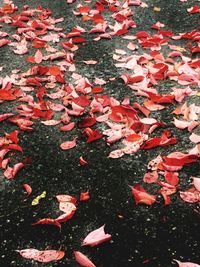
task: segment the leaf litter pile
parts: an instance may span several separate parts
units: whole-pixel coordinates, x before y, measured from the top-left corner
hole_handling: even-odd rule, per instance
[[[164,23],[158,21],[154,23],[148,31],[137,31],[138,26],[134,20],[134,14],[139,9],[148,8],[148,3],[137,0],[129,0],[119,1],[115,0],[83,1],[79,2],[67,0],[66,5],[73,4],[72,15],[78,18],[85,28],[75,25],[69,32],[59,26],[66,18],[54,18],[53,12],[49,9],[39,6],[33,8],[26,5],[20,10],[13,1],[5,0],[0,9],[0,49],[8,48],[12,53],[12,57],[22,57],[27,70],[14,69],[9,73],[0,75],[0,101],[2,105],[6,102],[12,102],[13,112],[5,113],[1,108],[0,122],[6,121],[16,126],[16,130],[9,132],[0,137],[0,168],[5,178],[12,182],[26,165],[31,163],[30,158],[23,158],[23,148],[20,144],[20,136],[25,132],[32,133],[35,129],[35,125],[42,124],[48,127],[55,127],[59,132],[63,132],[63,141],[57,144],[58,148],[67,152],[83,143],[87,146],[98,140],[107,144],[110,151],[107,156],[109,160],[113,160],[124,157],[134,157],[139,150],[152,150],[158,147],[167,147],[164,153],[155,155],[146,165],[146,171],[141,179],[141,183],[129,185],[135,205],[157,205],[163,206],[174,205],[171,196],[176,195],[187,205],[200,202],[200,177],[188,177],[188,187],[183,190],[179,184],[181,177],[180,172],[185,165],[192,165],[199,162],[200,150],[200,105],[198,105],[200,98],[200,61],[198,57],[200,50],[200,33],[197,26],[190,32],[174,33],[166,29]],[[118,37],[123,39],[123,46],[118,45],[112,56],[114,65],[118,71],[115,77],[106,78],[102,77],[88,78],[80,74],[76,55],[79,49],[87,45],[88,39],[100,44],[107,39],[114,41]],[[56,199],[62,214],[53,218],[43,218],[32,223],[33,226],[42,225],[52,225],[62,231],[62,224],[73,218],[78,206],[78,198],[67,194],[57,194]],[[38,250],[34,248],[16,249],[17,252],[26,259],[42,262],[49,262],[63,259],[65,254],[64,250]],[[93,247],[112,239],[111,235],[104,230],[105,225],[95,229],[86,236],[80,245]],[[126,86],[128,96],[121,100],[105,93],[107,85],[118,80]],[[72,256],[80,266],[91,267],[96,266],[89,258],[80,251],[75,251]],[[188,149],[180,149],[179,143],[182,133],[188,136]],[[187,13],[191,16],[195,16],[200,10],[197,0],[197,5],[188,8]],[[38,205],[46,195],[45,191],[32,200],[32,206]],[[79,162],[82,169],[91,163],[84,157],[80,155]],[[34,189],[28,184],[24,182],[23,187],[29,198]],[[86,201],[90,199],[90,191],[80,193],[80,201]],[[92,58],[81,62],[92,67],[99,63]],[[183,262],[175,260],[179,266],[200,266],[196,264]],[[168,83],[173,84],[167,93],[160,89]],[[168,114],[167,119],[160,119],[164,109]],[[154,183],[156,189],[152,192],[149,188]],[[185,42],[185,47],[179,45],[180,40]],[[159,7],[154,7],[154,12],[160,12]],[[7,33],[8,29],[12,29],[12,34]],[[191,103],[191,99],[195,99],[195,104]],[[76,128],[81,133],[76,135]],[[1,73],[5,70],[1,65]]]

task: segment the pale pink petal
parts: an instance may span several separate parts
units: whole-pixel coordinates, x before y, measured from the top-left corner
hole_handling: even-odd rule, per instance
[[[76,207],[73,203],[69,202],[60,202],[59,205],[59,209],[65,213],[67,214],[73,212],[71,211],[76,211],[77,208]]]
[[[196,177],[192,177],[193,179],[193,184],[195,188],[199,191],[200,191],[200,178]]]
[[[145,123],[143,124],[151,125],[157,122],[157,120],[153,118],[142,118],[144,119],[140,119],[140,122]]]
[[[83,244],[82,245],[96,246],[97,245],[107,241],[111,239],[112,236],[109,234],[105,234],[104,228],[105,226],[104,224],[103,226],[89,233],[83,241]]]
[[[76,145],[76,137],[74,140],[70,141],[63,142],[60,146],[62,148],[60,149],[67,150],[74,148]]]
[[[43,56],[40,50],[37,50],[34,57],[35,61],[35,63],[39,64],[40,63],[42,62]]]
[[[74,251],[75,260],[82,266],[85,267],[97,267],[90,261],[92,260],[89,260],[87,256],[86,256],[82,253],[78,251]]]
[[[47,126],[53,126],[57,125],[62,121],[58,120],[48,120],[44,121],[41,121],[41,123]]]
[[[86,64],[89,65],[93,65],[97,64],[97,61],[93,60],[89,60],[85,61],[82,61]]]
[[[193,143],[200,143],[200,135],[198,135],[194,133],[192,133],[189,138]]]
[[[188,127],[190,124],[190,122],[176,119],[177,118],[174,118],[174,122],[173,122],[176,127],[180,129],[184,129]]]
[[[111,158],[119,158],[123,156],[124,154],[124,153],[123,149],[117,149],[119,150],[115,150],[111,152],[110,153],[108,157]]]
[[[179,267],[200,267],[200,265],[195,263],[189,262],[181,262],[175,259],[173,260],[176,261],[178,263]]]

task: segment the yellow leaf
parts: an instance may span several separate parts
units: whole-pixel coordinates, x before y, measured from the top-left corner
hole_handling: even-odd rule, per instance
[[[186,52],[186,49],[182,47],[178,46],[176,46],[176,51],[182,52]]]
[[[153,10],[156,12],[160,12],[162,10],[160,9],[162,8],[158,7],[155,6]]]
[[[200,90],[198,93],[197,91],[197,96],[200,96]]]
[[[32,200],[32,201],[31,205],[34,206],[39,204],[39,202],[41,199],[46,197],[46,191],[43,191],[42,193]]]

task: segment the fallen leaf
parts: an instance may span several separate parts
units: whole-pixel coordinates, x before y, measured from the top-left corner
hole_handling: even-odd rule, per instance
[[[31,249],[16,250],[21,256],[27,259],[35,260],[36,261],[43,262],[48,263],[46,262],[56,261],[62,259],[64,257],[65,253],[64,251],[56,250],[45,250],[41,251],[36,249],[29,248]]]
[[[74,140],[70,141],[63,142],[60,146],[61,149],[64,150],[68,150],[74,148],[76,145],[76,137]]]
[[[192,177],[193,181],[193,184],[196,189],[200,192],[200,178],[196,177]]]
[[[158,175],[157,171],[152,171],[154,172],[149,172],[145,173],[144,178],[143,176],[143,181],[146,183],[150,184],[151,183],[155,183],[158,179]]]
[[[156,201],[156,197],[155,195],[151,195],[144,190],[145,189],[140,186],[140,185],[136,185],[132,187],[131,188],[133,197],[134,197],[136,204],[136,205],[138,204],[142,204],[151,205],[155,203]]]
[[[86,256],[82,253],[78,251],[74,251],[75,260],[82,266],[85,267],[97,267],[90,261],[92,260],[89,260],[87,256]]]
[[[32,189],[30,185],[28,184],[24,184],[22,185],[24,190],[26,191],[28,196],[32,193]]]
[[[58,227],[60,230],[61,228],[61,224],[55,219],[47,218],[43,218],[45,219],[42,219],[32,224],[33,225],[52,225]]]
[[[86,201],[90,199],[90,196],[88,191],[86,192],[82,192],[80,195],[80,201]]]
[[[46,191],[43,191],[42,193],[32,200],[32,201],[31,205],[34,206],[39,204],[40,200],[46,197]]]
[[[82,245],[85,246],[90,246],[92,247],[98,245],[111,239],[113,237],[109,234],[105,234],[104,227],[105,229],[105,225],[104,225],[99,228],[91,232],[87,235],[83,241]]]
[[[176,261],[178,263],[179,267],[200,267],[200,265],[195,263],[189,262],[182,262],[175,259],[173,260]]]

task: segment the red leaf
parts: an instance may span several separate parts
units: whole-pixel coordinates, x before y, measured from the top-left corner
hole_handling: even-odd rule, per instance
[[[82,43],[86,42],[86,39],[82,37],[75,37],[77,38],[73,38],[72,42],[75,43]]]
[[[83,118],[78,124],[78,127],[82,128],[87,127],[93,126],[96,122],[96,118],[92,117],[87,117]]]
[[[61,75],[62,73],[59,67],[55,66],[51,66],[50,68],[49,66],[49,71],[48,71],[50,75],[57,76],[57,75]]]
[[[73,216],[75,212],[75,210],[70,211],[72,212],[65,213],[56,218],[55,220],[60,223],[65,222],[71,219]]]
[[[47,224],[48,225],[52,225],[58,227],[60,230],[61,228],[61,224],[55,219],[47,218],[43,218],[45,219],[42,219],[32,224],[33,225],[41,225],[39,224],[43,225]]]
[[[128,136],[127,135],[126,141],[131,142],[135,142],[141,140],[142,137],[143,139],[142,135],[138,134],[132,134]]]
[[[90,196],[88,191],[86,192],[82,192],[80,195],[80,201],[86,201],[90,199]]]
[[[34,39],[32,43],[32,46],[35,48],[42,48],[46,47],[47,43],[43,40],[39,39]]]
[[[187,12],[191,14],[199,13],[200,12],[200,8],[199,7],[195,5],[196,6],[192,6],[192,7],[187,9]]]
[[[11,43],[11,41],[7,39],[0,39],[0,47],[2,47],[10,43]]]
[[[19,131],[16,130],[14,131],[9,134],[6,133],[5,135],[7,139],[8,139],[17,144],[19,142],[19,138],[18,137]]]
[[[155,203],[156,201],[156,197],[155,195],[151,195],[144,190],[140,185],[136,185],[132,187],[131,186],[132,192],[132,194],[135,200],[137,206],[137,204],[142,204],[151,205]]]
[[[174,152],[167,156],[163,157],[164,163],[170,166],[183,166],[187,164],[191,164],[192,163],[197,162],[198,158],[198,157],[199,156],[195,155],[184,154],[180,152]]]
[[[95,87],[92,89],[92,93],[95,94],[101,93],[103,90],[103,88],[101,87]]]
[[[169,145],[176,144],[177,141],[175,137],[173,138],[168,138],[168,132],[165,131],[161,136],[162,137],[157,137],[150,139],[147,141],[146,141],[144,145],[142,145],[141,149],[149,149],[159,146],[163,146],[161,147]]]
[[[78,8],[78,10],[81,14],[85,13],[89,13],[90,11],[90,7],[88,6],[82,6]]]
[[[127,121],[127,118],[131,118],[131,119],[135,120],[139,119],[137,117],[137,111],[131,107],[127,106],[116,106],[112,107],[112,112],[109,116],[109,119],[116,122],[120,122],[126,119]]]
[[[65,253],[64,251],[54,250],[48,250],[40,251],[35,249],[29,248],[31,249],[16,250],[21,256],[27,259],[35,260],[41,262],[45,262],[45,263],[62,259],[64,257]]]
[[[79,159],[80,165],[83,166],[88,164],[88,162],[81,156]]]
[[[86,142],[87,143],[89,143],[97,140],[102,138],[103,136],[99,131],[91,129],[91,128],[88,127],[84,129],[84,133],[86,134],[88,138]]]
[[[32,189],[30,185],[26,184],[24,184],[22,185],[24,190],[26,191],[28,196],[32,193]]]
[[[89,260],[87,256],[86,256],[82,253],[78,251],[74,251],[75,260],[82,266],[85,267],[97,267],[90,261],[92,260]]]
[[[178,172],[168,172],[166,170],[164,174],[166,182],[170,184],[171,185],[175,186],[179,183],[179,179],[178,174],[179,176]]]
[[[0,89],[0,100],[5,100],[9,101],[17,99],[16,98],[15,94],[14,96],[13,94],[9,89],[9,91],[5,89]]]
[[[109,234],[105,234],[104,229],[105,225],[103,225],[103,226],[91,232],[87,235],[83,241],[83,246],[87,246],[87,245],[92,247],[98,245],[111,239],[113,237]]]

